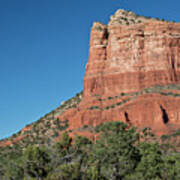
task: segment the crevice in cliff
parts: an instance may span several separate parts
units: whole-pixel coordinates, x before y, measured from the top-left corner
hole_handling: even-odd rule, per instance
[[[168,70],[169,69],[170,80],[174,82],[177,82],[178,80],[176,69],[176,61],[175,57],[174,52],[173,52],[169,54],[168,52],[167,57],[169,66]]]
[[[173,73],[174,79],[174,81],[177,81],[177,76],[175,66],[175,59],[174,54],[173,52],[171,59],[171,65]]]
[[[160,106],[162,113],[162,115],[163,123],[166,124],[169,122],[169,118],[167,113],[165,109],[161,106]]]
[[[106,28],[104,34],[104,38],[106,39],[105,52],[105,60],[107,60],[107,51],[108,41],[109,35],[108,28]]]
[[[108,28],[105,29],[104,38],[108,40],[109,35]]]
[[[130,122],[129,116],[127,112],[124,113],[126,123],[128,124],[132,124]]]

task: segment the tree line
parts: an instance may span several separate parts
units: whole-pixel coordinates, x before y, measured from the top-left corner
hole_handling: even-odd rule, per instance
[[[19,153],[15,153],[11,154],[7,157],[0,157],[0,179],[5,180],[83,180],[140,180],[138,179],[147,180],[180,180],[180,158],[178,138],[178,132],[172,136],[162,136],[161,139],[154,136],[150,129],[146,128],[140,131],[133,127],[130,127],[122,122],[110,122],[108,123],[104,123],[96,127],[96,131],[100,134],[96,142],[82,136],[76,136],[72,141],[67,132],[63,133],[60,141],[51,146],[41,145],[30,145]]]

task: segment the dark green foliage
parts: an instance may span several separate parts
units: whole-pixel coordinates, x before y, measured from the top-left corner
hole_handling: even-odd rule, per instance
[[[30,145],[26,148],[22,150],[22,146],[20,144],[16,144],[12,147],[1,148],[0,159],[0,179],[5,180],[36,180],[34,179],[43,180],[88,180],[136,180],[145,179],[149,180],[153,179],[172,180],[180,180],[180,154],[178,153],[179,147],[178,145],[179,131],[178,131],[171,135],[166,136],[162,136],[161,140],[157,139],[153,134],[149,128],[144,128],[141,132],[132,127],[130,128],[125,124],[121,122],[111,122],[102,124],[93,129],[99,134],[99,138],[93,142],[85,137],[81,136],[75,136],[72,143],[72,137],[71,139],[66,131],[61,136],[61,140],[57,143],[53,145]],[[67,120],[61,121],[57,120],[57,124],[66,124]]]
[[[141,158],[141,160],[136,169],[137,173],[137,174],[141,174],[142,178],[144,177],[146,179],[161,179],[161,169],[163,169],[163,164],[162,153],[160,149],[160,145],[158,143],[154,143],[150,144],[151,143],[142,142],[144,143],[140,143],[139,147]]]
[[[23,153],[23,167],[26,175],[30,177],[40,179],[45,178],[48,174],[50,170],[50,168],[49,164],[51,160],[49,155],[47,151],[44,147],[34,146],[29,145],[25,151]]]
[[[139,140],[139,136],[138,133],[136,133],[134,128],[128,129],[126,124],[119,122],[114,122],[112,123],[106,123],[100,126],[99,129],[101,133],[102,133],[100,138],[97,142],[94,147],[94,151],[92,155],[93,159],[92,163],[96,162],[95,165],[96,167],[100,162],[101,166],[99,168],[99,175],[103,177],[104,176],[109,179],[120,179],[124,177],[128,174],[135,168],[138,161],[140,157],[139,158],[138,152],[134,145]]]
[[[80,164],[78,163],[71,163],[73,164],[68,163],[70,164],[66,164],[60,165],[57,169],[56,167],[56,171],[52,173],[50,173],[47,179],[48,180],[77,180],[81,179]]]
[[[164,162],[163,167],[161,171],[163,171],[162,174],[162,178],[165,179],[170,179],[179,180],[180,178],[180,157],[179,153],[175,152],[173,154],[172,152],[169,156],[168,153],[165,157],[164,155],[164,160],[163,158]]]
[[[7,163],[3,170],[4,170],[4,175],[9,179],[16,180],[23,179],[24,175],[24,170],[22,162],[20,158],[17,160],[11,160],[8,162]]]
[[[89,109],[89,110],[100,109],[102,109],[98,106],[91,106]]]
[[[67,132],[66,132],[62,134],[61,141],[56,144],[57,152],[59,155],[63,157],[64,156],[68,154],[71,146],[72,139],[69,137]]]
[[[105,29],[100,26],[95,26],[95,29],[98,31],[105,31],[103,30]]]
[[[87,129],[88,127],[88,125],[84,125],[83,128],[83,129]]]

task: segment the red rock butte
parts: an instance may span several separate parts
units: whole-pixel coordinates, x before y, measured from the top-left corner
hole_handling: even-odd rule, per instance
[[[99,23],[94,23],[91,33],[90,44],[90,51],[89,60],[86,67],[86,74],[84,80],[84,96],[91,96],[95,94],[105,95],[110,94],[114,95],[115,94],[133,92],[139,91],[147,87],[151,87],[155,85],[164,85],[178,83],[180,80],[180,23],[168,23],[150,19],[140,23],[124,25],[110,21],[108,27]],[[126,18],[131,18],[127,16]]]
[[[77,128],[86,125],[96,125],[106,121],[122,121],[140,127],[151,127],[156,134],[166,134],[180,128],[180,92],[178,84],[180,81],[180,23],[166,22],[151,18],[142,17],[130,12],[119,10],[111,18],[109,24],[105,25],[97,22],[93,24],[91,32],[90,41],[89,59],[86,67],[86,71],[84,81],[83,99],[76,109],[69,110],[59,117],[61,119],[68,119],[70,124],[71,129]]]
[[[86,66],[83,95],[80,103],[73,104],[73,107],[53,114],[53,118],[58,119],[61,121],[67,120],[69,124],[68,131],[94,137],[94,134],[86,130],[85,126],[95,126],[108,121],[122,121],[128,124],[140,128],[150,127],[156,135],[168,134],[180,129],[180,23],[169,22],[137,15],[132,12],[122,10],[118,10],[110,19],[108,26],[95,21],[92,27],[90,38],[89,60]],[[26,128],[22,130],[27,131]]]

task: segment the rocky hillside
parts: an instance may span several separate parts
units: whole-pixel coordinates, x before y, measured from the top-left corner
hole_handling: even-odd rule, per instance
[[[38,144],[51,143],[58,139],[62,131],[66,130],[71,134],[82,134],[95,139],[93,127],[107,121],[122,121],[140,128],[151,127],[155,134],[159,135],[172,133],[180,128],[180,23],[169,22],[137,15],[135,13],[122,10],[118,10],[110,19],[108,26],[98,22],[93,23],[91,31],[89,54],[89,59],[86,68],[83,93],[78,94],[73,98],[65,103],[49,114],[32,124],[26,127],[18,133],[7,139],[1,141],[1,145],[5,146],[14,144],[18,144],[18,146],[23,147],[27,144],[36,142]]]
[[[59,116],[69,109],[75,109],[82,99],[82,92],[78,93],[76,96],[64,102],[57,108],[44,116],[35,122],[25,127],[20,131],[16,133],[9,138],[1,140],[0,145],[3,146],[11,145],[15,145],[20,149],[26,147],[30,144],[52,144],[58,139],[61,134],[61,132],[67,129],[69,125],[67,119],[59,120],[60,119],[56,116]]]

